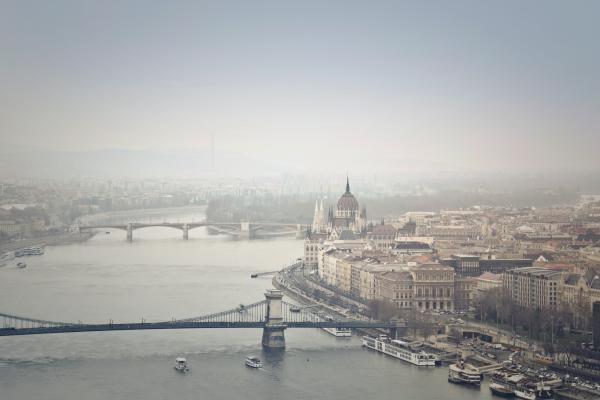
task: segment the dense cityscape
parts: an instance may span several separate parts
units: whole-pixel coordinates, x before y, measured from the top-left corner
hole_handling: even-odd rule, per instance
[[[0,227],[3,267],[10,263],[19,249],[86,241],[100,233],[98,229],[84,230],[85,224],[132,220],[138,212],[169,222],[172,210],[205,209],[204,221],[243,221],[255,225],[263,221],[296,224],[295,240],[302,249],[301,263],[294,263],[277,273],[272,283],[304,306],[317,307],[321,312],[368,321],[396,321],[399,335],[433,352],[440,363],[449,363],[462,358],[461,372],[493,373],[496,380],[502,374],[522,375],[525,383],[546,375],[546,387],[562,398],[588,399],[597,395],[600,364],[600,195],[569,193],[554,206],[520,207],[467,204],[471,197],[465,195],[462,208],[433,210],[414,210],[372,218],[370,205],[353,194],[349,176],[336,203],[333,193],[336,187],[311,191],[283,180],[219,180],[189,181],[79,179],[66,182],[4,182],[0,187]],[[543,204],[557,198],[555,189],[536,190],[536,202]],[[260,240],[279,231],[272,227],[270,233],[258,229],[245,238]],[[396,201],[399,193],[370,197],[378,204]],[[212,235],[230,231],[218,231],[218,225],[206,228]],[[430,195],[437,190],[430,185]],[[410,193],[410,197],[427,195]]]

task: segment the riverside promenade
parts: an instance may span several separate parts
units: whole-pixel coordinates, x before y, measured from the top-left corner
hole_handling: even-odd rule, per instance
[[[330,304],[323,299],[314,297],[306,290],[298,284],[297,277],[298,272],[302,269],[301,263],[296,263],[284,268],[275,274],[272,280],[272,284],[277,288],[283,291],[288,296],[301,304],[301,306],[318,308],[327,313],[345,317],[349,317],[366,321],[372,320],[361,314],[353,313],[349,310],[338,305]],[[320,286],[316,286],[315,288],[331,295],[336,294]]]

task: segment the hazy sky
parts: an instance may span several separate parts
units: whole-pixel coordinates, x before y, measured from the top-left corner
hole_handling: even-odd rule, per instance
[[[429,168],[510,169],[521,168],[600,168],[600,1],[441,1],[437,2],[213,1],[0,1],[0,142],[64,150],[89,150],[110,148],[190,150],[210,148],[210,134],[215,134],[216,148],[313,170],[320,166],[341,171],[360,168],[400,170],[418,164]]]

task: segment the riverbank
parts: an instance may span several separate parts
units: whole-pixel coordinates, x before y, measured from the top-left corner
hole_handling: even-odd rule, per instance
[[[45,246],[62,245],[87,241],[90,238],[95,234],[91,232],[87,232],[85,233],[72,233],[48,235],[5,243],[0,245],[0,254],[17,250],[23,248],[33,246]]]
[[[423,338],[423,342],[449,356],[445,361],[450,362],[454,361],[458,354],[486,364],[486,374],[502,367],[503,363],[508,362],[508,355],[518,347],[523,355],[518,360],[523,366],[517,365],[527,371],[531,370],[542,373],[546,365],[536,362],[533,351],[529,349],[529,344],[517,339],[501,329],[493,329],[489,326],[472,321],[460,327],[464,329],[471,329],[488,335],[493,338],[495,343],[500,343],[510,350],[495,350],[483,344],[481,349],[476,349],[472,341],[468,340],[464,343],[449,342],[446,335],[433,335],[433,341]],[[304,279],[298,283],[298,272],[301,266],[295,265],[283,269],[273,277],[273,285],[284,292],[288,296],[304,304],[315,305],[333,315],[357,319],[358,315],[346,308],[330,304],[330,299],[319,299],[311,295],[315,286],[318,286],[320,290],[333,295],[337,295],[314,280]],[[574,386],[563,386],[556,398],[574,400],[582,400],[597,399],[600,392],[590,387],[591,383],[582,379],[581,383]],[[551,368],[558,372],[558,376],[564,380],[567,372],[572,375],[595,380],[596,378],[575,369],[559,371],[555,368]],[[360,331],[365,334],[373,336],[374,332]],[[489,359],[491,353],[495,353]]]
[[[300,262],[287,267],[276,273],[272,280],[273,287],[283,291],[286,295],[303,306],[315,308],[323,314],[334,316],[347,319],[370,321],[368,317],[353,312],[341,306],[329,304],[318,298],[312,296],[301,288],[296,285],[297,283],[294,277],[295,272],[301,268]],[[379,334],[388,334],[387,330],[371,329],[354,329],[359,336],[366,335],[376,336]]]
[[[340,316],[345,316],[342,309],[336,308],[312,298],[306,293],[300,289],[292,285],[290,279],[286,278],[286,275],[293,273],[294,269],[298,268],[301,264],[293,264],[276,273],[272,280],[272,283],[274,287],[282,291],[289,297],[305,306],[317,306],[322,309],[328,311],[326,312]]]

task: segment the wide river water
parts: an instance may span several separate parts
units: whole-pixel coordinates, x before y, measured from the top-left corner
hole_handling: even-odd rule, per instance
[[[490,399],[487,383],[477,390],[448,384],[446,368],[420,368],[361,348],[359,338],[337,339],[317,329],[287,329],[285,351],[264,352],[260,345],[262,331],[254,329],[189,330],[83,333],[12,337],[0,337],[0,400],[215,399]],[[225,236],[211,236],[202,228],[192,230],[188,241],[182,240],[180,231],[168,228],[147,228],[134,232],[134,242],[128,243],[122,230],[99,234],[85,243],[48,247],[43,256],[25,258],[28,268],[18,269],[12,263],[0,269],[0,312],[50,320],[96,322],[154,321],[197,316],[224,310],[263,299],[265,290],[272,287],[270,278],[250,279],[250,273],[277,269],[302,255],[302,242],[294,239],[258,240],[233,240]],[[184,376],[171,368],[176,356],[187,356],[192,371]],[[247,354],[257,354],[264,362],[264,370],[253,370],[242,365]],[[177,215],[178,220],[201,219],[200,214]]]

